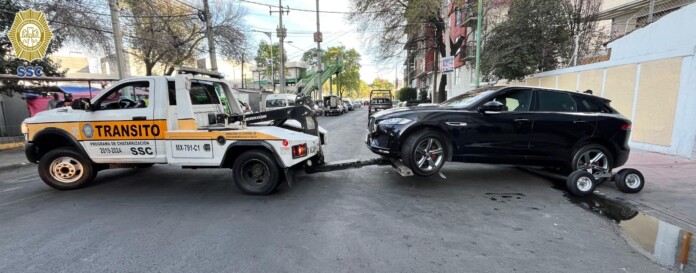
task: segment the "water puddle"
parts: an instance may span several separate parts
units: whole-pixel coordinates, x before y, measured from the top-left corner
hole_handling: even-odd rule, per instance
[[[622,234],[632,246],[661,265],[673,269],[696,273],[696,239],[692,239],[693,235],[691,232],[647,214],[634,209],[630,206],[596,193],[586,197],[576,197],[567,193],[564,184],[566,179],[554,174],[550,174],[531,169],[524,169],[530,172],[548,178],[554,182],[553,188],[563,191],[566,198],[571,202],[590,211],[608,218],[614,221],[619,225]]]

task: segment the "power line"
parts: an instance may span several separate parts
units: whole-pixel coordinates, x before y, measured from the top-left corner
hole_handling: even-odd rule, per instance
[[[319,11],[319,13],[341,14],[352,14],[355,12],[345,11]],[[270,7],[274,6],[274,5],[257,2],[248,0],[239,0],[240,2],[244,2],[252,4],[266,6]],[[310,12],[314,13],[318,11],[314,10],[304,9],[294,8],[288,8],[288,10],[304,12]],[[360,12],[363,13],[378,13],[386,11],[386,10],[382,11],[372,11]]]

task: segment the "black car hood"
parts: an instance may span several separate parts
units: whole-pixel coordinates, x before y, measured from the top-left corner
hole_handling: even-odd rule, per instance
[[[393,108],[386,110],[380,111],[372,115],[376,119],[382,119],[388,117],[395,117],[412,114],[423,112],[437,111],[447,109],[448,107],[439,106],[439,105],[437,106],[421,106],[405,107]]]

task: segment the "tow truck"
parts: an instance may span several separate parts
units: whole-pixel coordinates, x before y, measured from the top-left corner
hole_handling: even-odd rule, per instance
[[[327,143],[326,130],[320,127],[311,110],[314,101],[306,94],[299,94],[296,106],[251,114],[244,112],[228,82],[219,73],[196,69],[180,68],[171,76],[151,76],[130,78],[119,81],[93,98],[76,100],[71,106],[41,112],[22,123],[22,131],[25,137],[25,153],[29,161],[38,164],[39,177],[49,186],[61,190],[70,190],[83,187],[93,180],[99,171],[114,168],[146,168],[158,164],[178,165],[184,168],[231,168],[234,182],[241,191],[248,194],[263,195],[271,193],[283,180],[292,185],[292,170],[303,169],[309,174],[374,165],[392,165],[401,175],[412,175],[409,169],[398,162],[384,158],[325,163],[322,146]]]

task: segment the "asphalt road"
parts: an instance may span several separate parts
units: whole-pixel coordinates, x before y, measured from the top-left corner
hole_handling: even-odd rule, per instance
[[[388,167],[372,167],[312,175],[298,174],[293,188],[283,186],[271,196],[249,196],[241,194],[232,184],[230,170],[185,170],[171,166],[156,166],[149,169],[103,171],[91,186],[79,190],[62,192],[51,189],[40,181],[33,166],[0,173],[0,272],[659,272],[666,271],[628,245],[613,222],[570,203],[549,181],[514,168],[474,164],[447,164],[443,170],[447,178],[400,177]],[[327,160],[374,157],[362,143],[365,131],[366,107],[342,116],[319,118],[320,125],[330,130]]]

